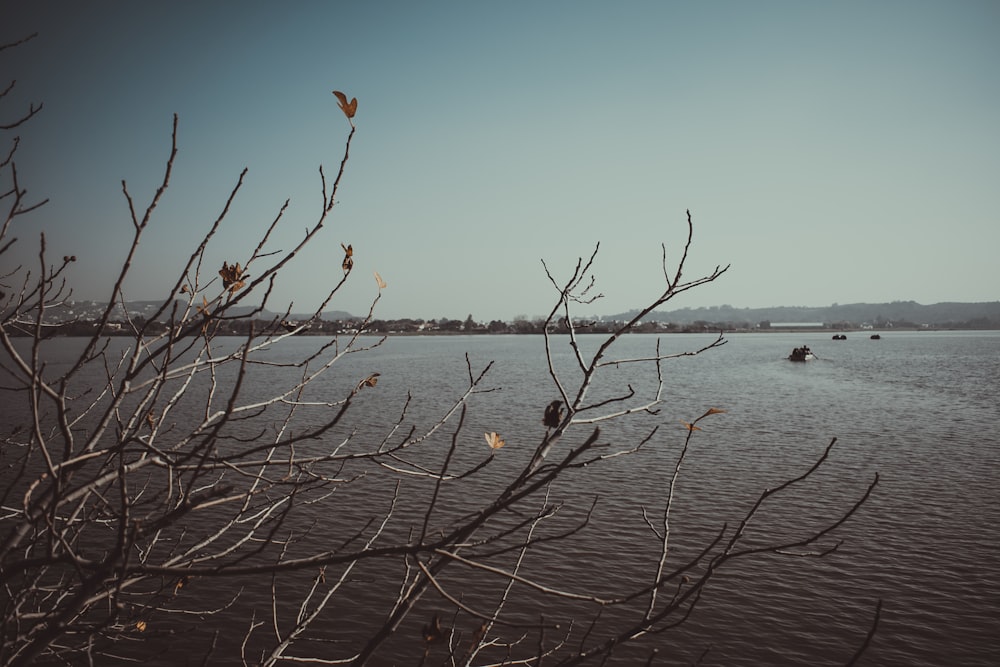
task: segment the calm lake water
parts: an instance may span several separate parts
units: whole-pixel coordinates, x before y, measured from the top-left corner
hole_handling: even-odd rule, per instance
[[[829,334],[734,334],[723,348],[665,363],[666,399],[658,415],[641,415],[602,426],[603,440],[618,447],[636,442],[654,427],[660,428],[645,448],[592,474],[583,471],[552,490],[553,497],[582,512],[599,493],[598,508],[588,534],[542,551],[524,571],[563,587],[595,586],[601,593],[648,583],[657,546],[642,518],[642,508],[660,508],[686,431],[678,420],[692,420],[713,406],[727,411],[702,421],[679,480],[671,537],[678,562],[728,522],[730,532],[763,489],[805,471],[835,436],[838,441],[829,460],[806,488],[767,510],[749,529],[748,540],[796,533],[850,505],[878,472],[881,480],[869,502],[826,545],[844,540],[837,551],[822,559],[767,555],[737,563],[711,583],[687,624],[643,644],[660,648],[658,664],[731,665],[843,665],[867,633],[878,598],[883,602],[880,626],[862,665],[999,665],[1000,654],[1000,332],[884,332],[880,341],[852,332],[845,341],[831,341]],[[396,419],[408,389],[414,397],[403,424],[427,427],[467,385],[466,353],[475,372],[494,361],[483,387],[497,389],[473,397],[464,433],[470,449],[485,447],[482,432],[498,430],[508,442],[480,491],[485,494],[525,461],[542,433],[541,409],[557,395],[546,371],[542,337],[533,336],[393,337],[373,351],[347,357],[311,388],[313,396],[335,396],[370,373],[381,372],[378,387],[362,393],[353,425],[367,438],[379,437]],[[384,602],[374,592],[382,572],[361,571],[345,602],[330,608],[329,640],[342,641],[385,614]],[[314,508],[314,520],[346,532],[385,505],[377,494]],[[628,383],[642,399],[656,386],[651,369],[626,365],[609,370],[595,395],[617,396]],[[321,344],[319,339],[300,336],[264,354],[271,361],[291,360]],[[636,334],[622,339],[613,360],[651,354],[657,338]],[[512,615],[528,621],[574,613],[548,599],[540,609],[530,600]],[[233,611],[236,617],[269,612],[268,591],[247,591]],[[660,339],[667,352],[697,349],[714,337],[674,334]],[[377,664],[415,664],[414,643],[395,643]],[[556,358],[566,386],[575,387],[570,349],[559,339]],[[792,348],[807,343],[819,359],[795,364],[785,359]],[[458,579],[452,583],[474,599],[476,582]],[[581,426],[570,434],[573,442],[584,440],[591,427]],[[251,391],[263,393],[273,387],[262,375]],[[463,496],[445,500],[461,508]],[[634,664],[625,655],[613,664]]]

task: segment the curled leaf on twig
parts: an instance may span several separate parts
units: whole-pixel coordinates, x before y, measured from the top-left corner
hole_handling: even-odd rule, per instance
[[[376,372],[377,373],[373,373],[359,383],[356,390],[360,390],[365,387],[376,387],[380,373]]]
[[[174,592],[175,597],[181,589],[190,582],[191,578],[186,576],[178,580],[175,585]]]
[[[197,306],[197,310],[199,314],[206,318],[210,318],[209,305],[206,297],[203,294],[203,304]]]
[[[717,414],[723,414],[727,411],[725,410],[713,407],[711,408],[691,423],[680,420],[689,431],[703,430],[699,427],[695,425],[706,417]]]
[[[543,424],[548,428],[557,428],[562,420],[563,416],[563,413],[561,408],[562,402],[561,400],[553,400],[545,409],[543,419]]]
[[[209,321],[211,318],[211,314],[209,310],[209,303],[203,294],[203,304],[197,306],[197,311],[204,318],[204,322],[202,323],[201,330],[202,334],[206,334],[208,330]]]
[[[333,90],[332,92],[337,98],[340,107],[348,119],[352,119],[355,115],[357,108],[357,98],[352,98],[350,102],[348,102],[346,95],[340,91]]]
[[[492,450],[495,450],[501,448],[505,445],[505,441],[500,437],[498,433],[494,432],[488,432],[484,434],[484,436],[487,443]]]
[[[342,268],[345,274],[350,272],[353,267],[354,260],[353,259],[353,246],[349,244],[345,246],[342,242],[341,245],[345,253],[345,255],[342,264]]]
[[[249,274],[245,274],[243,269],[238,262],[233,265],[229,265],[225,260],[222,269],[220,269],[219,274],[222,277],[224,289],[228,289],[232,293],[242,288],[245,284],[245,279],[249,278]]]
[[[377,271],[374,271],[374,276],[379,289],[384,289],[388,286]]]

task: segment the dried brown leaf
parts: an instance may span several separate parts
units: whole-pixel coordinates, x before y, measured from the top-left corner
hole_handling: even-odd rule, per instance
[[[488,432],[484,434],[484,436],[486,441],[490,448],[494,450],[501,448],[506,444],[499,434],[495,432]]]
[[[238,263],[231,265],[224,261],[223,267],[219,270],[219,274],[222,278],[223,282],[223,287],[233,293],[245,286],[245,279],[249,278],[249,274],[246,274],[244,269]]]
[[[372,374],[360,382],[357,387],[357,390],[360,390],[365,387],[376,387],[380,373],[372,373]]]
[[[340,107],[348,119],[351,119],[355,116],[357,108],[357,98],[352,98],[350,102],[348,102],[346,95],[340,91],[333,90],[332,92],[337,98]]]
[[[350,272],[353,267],[354,260],[353,259],[353,246],[349,243],[346,247],[342,242],[341,245],[345,252],[344,258],[342,262],[342,268],[345,274]]]

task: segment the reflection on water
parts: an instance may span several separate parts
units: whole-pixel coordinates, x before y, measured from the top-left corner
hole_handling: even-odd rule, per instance
[[[526,562],[524,572],[565,588],[611,593],[648,584],[657,556],[656,541],[642,518],[642,509],[661,507],[685,431],[681,425],[715,406],[727,411],[702,422],[679,481],[671,537],[677,563],[727,524],[732,528],[764,488],[805,471],[834,436],[839,440],[828,464],[803,489],[763,513],[748,531],[748,540],[795,531],[831,517],[858,497],[877,470],[882,480],[869,502],[837,535],[844,543],[826,559],[765,556],[736,563],[710,584],[699,607],[683,627],[651,639],[663,664],[690,664],[704,654],[705,665],[843,664],[866,634],[877,598],[883,599],[882,621],[864,665],[1000,665],[1000,536],[1000,465],[997,426],[1000,421],[1000,334],[993,332],[898,332],[874,341],[858,334],[837,342],[822,334],[736,334],[720,349],[665,364],[666,400],[658,415],[644,414],[602,425],[602,440],[621,448],[659,430],[638,454],[613,460],[597,474],[577,470],[552,490],[551,500],[567,504],[560,521],[576,522],[597,496],[597,509],[587,532],[539,550]],[[413,395],[402,423],[427,427],[468,385],[467,353],[473,374],[495,361],[482,392],[473,396],[461,446],[480,456],[485,431],[499,431],[507,442],[481,481],[444,492],[435,526],[466,507],[471,493],[489,497],[525,460],[543,432],[541,409],[557,395],[547,373],[541,338],[532,336],[396,337],[368,353],[349,356],[309,388],[309,399],[332,400],[373,372],[381,373],[377,387],[360,395],[349,431],[362,441],[378,442],[399,416],[409,391]],[[323,633],[331,648],[381,619],[386,611],[385,577],[398,577],[399,564],[372,563],[355,569],[340,603],[332,607]],[[312,510],[313,541],[349,534],[386,507],[392,488],[388,483],[346,489]],[[618,396],[630,384],[640,401],[655,391],[655,376],[628,364],[612,365],[591,398]],[[576,613],[574,605],[520,590],[508,609],[516,620],[534,624],[540,617],[569,619]],[[495,605],[504,582],[457,570],[444,580],[470,604]],[[270,590],[248,588],[232,611],[229,621],[242,629],[253,612],[269,614]],[[261,367],[248,390],[263,396],[300,372]],[[269,361],[293,360],[320,342],[302,336],[264,354]],[[405,626],[389,649],[401,656],[414,656],[423,617]],[[655,337],[627,336],[612,361],[650,354]],[[427,503],[425,488],[404,484],[401,496],[410,516],[420,516]],[[704,346],[712,337],[675,335],[661,339],[668,352]],[[555,358],[565,386],[575,387],[571,349],[562,343]],[[806,364],[786,361],[791,347],[808,344],[819,358]],[[347,429],[332,431],[314,446],[321,450],[349,434]],[[410,524],[400,520],[387,528],[389,535],[404,536]],[[581,442],[593,427],[581,426],[570,437]],[[635,655],[625,653],[616,664],[630,664]],[[282,589],[294,594],[295,578]]]

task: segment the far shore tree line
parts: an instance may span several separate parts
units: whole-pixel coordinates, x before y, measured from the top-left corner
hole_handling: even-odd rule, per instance
[[[369,319],[361,318],[300,321],[292,321],[277,319],[239,319],[221,323],[218,335],[267,335],[281,329],[299,328],[298,335],[355,335],[359,333],[378,335],[520,334],[569,333],[569,328],[565,320],[547,323],[544,317],[529,318],[520,316],[510,321],[494,320],[487,322],[475,321],[471,314],[464,320],[445,318],[427,320],[418,318],[384,319]],[[728,333],[814,331],[921,330],[1000,330],[1000,323],[984,317],[965,321],[928,324],[902,320],[895,321],[881,319],[874,322],[835,322],[810,325],[787,323],[697,320],[693,322],[646,321],[634,326],[629,333]],[[133,335],[135,326],[145,326],[147,333],[154,334],[166,331],[170,324],[162,321],[147,321],[141,316],[133,316],[130,321],[114,320],[103,323],[97,320],[85,319],[61,322],[48,327],[48,336],[89,336],[99,331],[105,335]],[[621,327],[622,321],[610,319],[573,319],[573,328],[576,333],[608,334]]]

